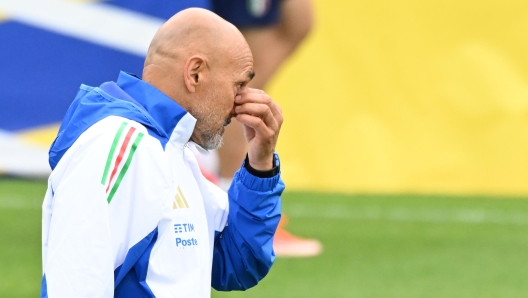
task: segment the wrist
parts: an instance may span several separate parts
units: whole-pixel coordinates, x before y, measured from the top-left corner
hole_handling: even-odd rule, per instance
[[[274,165],[274,156],[272,155],[264,160],[255,161],[255,160],[250,158],[248,153],[246,156],[246,161],[251,167],[252,168],[259,171],[267,171],[273,169]]]
[[[247,154],[246,156],[244,164],[244,168],[251,174],[254,176],[261,178],[270,178],[276,176],[280,171],[280,164],[278,156],[275,152],[271,159],[272,161],[270,162],[271,166],[266,168],[268,169],[264,170],[256,169],[253,165],[249,160],[249,156]]]

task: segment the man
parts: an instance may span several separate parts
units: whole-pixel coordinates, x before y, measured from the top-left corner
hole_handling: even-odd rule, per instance
[[[161,27],[152,40],[145,62],[142,79],[122,72],[116,82],[107,82],[96,88],[83,85],[67,113],[50,151],[51,174],[43,207],[43,263],[44,273],[41,297],[209,297],[211,284],[216,290],[242,290],[253,286],[267,274],[275,258],[272,247],[273,236],[280,217],[280,197],[285,185],[280,178],[278,157],[274,152],[282,121],[281,108],[262,91],[246,87],[254,75],[252,54],[242,35],[235,27],[211,12],[195,8],[179,12]],[[209,150],[220,146],[224,129],[233,116],[244,125],[248,150],[246,158],[227,194],[203,178],[189,145]]]

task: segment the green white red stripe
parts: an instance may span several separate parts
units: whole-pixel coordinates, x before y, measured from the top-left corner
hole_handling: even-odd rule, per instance
[[[140,142],[144,135],[143,133],[137,131],[136,127],[130,126],[127,122],[123,122],[118,129],[115,136],[107,158],[105,169],[102,177],[101,184],[106,186],[106,192],[108,195],[107,202],[110,203],[129,167],[135,152]]]

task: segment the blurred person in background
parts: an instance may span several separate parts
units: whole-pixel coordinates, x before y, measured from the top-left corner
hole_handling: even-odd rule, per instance
[[[263,89],[280,67],[302,42],[311,30],[313,22],[312,6],[310,0],[212,0],[213,11],[239,28],[246,39],[253,53],[256,77],[249,84],[250,88]],[[244,159],[247,151],[243,127],[238,121],[234,121],[226,130],[223,146],[218,149],[219,165],[219,185],[224,189],[228,188],[235,173]],[[274,239],[274,246],[275,252],[278,256],[301,257],[315,256],[322,252],[322,246],[320,242],[314,239],[305,239],[291,234],[284,229],[288,219],[283,215]],[[217,171],[211,167],[210,171]]]

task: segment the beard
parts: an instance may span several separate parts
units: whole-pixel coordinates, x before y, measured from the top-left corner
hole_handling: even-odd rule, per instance
[[[203,142],[202,147],[207,150],[212,150],[217,149],[221,147],[223,143],[223,130],[219,132],[208,131],[206,130],[207,131],[202,131],[202,136]]]
[[[195,127],[195,129],[198,133],[201,142],[197,144],[207,150],[213,150],[221,147],[223,142],[224,126],[228,125],[231,121],[231,117],[229,115],[224,121],[222,126],[218,126],[222,116],[214,108],[214,103],[219,101],[216,90],[210,88],[203,100],[198,103],[193,107],[189,109],[189,113],[194,116],[197,120]]]

